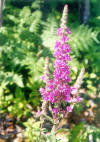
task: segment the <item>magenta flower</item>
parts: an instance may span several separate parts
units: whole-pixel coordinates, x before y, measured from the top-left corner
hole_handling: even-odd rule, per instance
[[[63,15],[62,15],[60,28],[57,29],[57,35],[59,38],[60,39],[56,41],[54,49],[54,53],[53,55],[55,59],[53,66],[54,66],[54,70],[51,78],[48,76],[48,61],[46,64],[45,68],[44,75],[42,78],[42,79],[45,84],[45,88],[40,88],[40,92],[42,96],[44,102],[42,110],[44,107],[46,108],[45,104],[48,104],[49,101],[49,103],[52,109],[51,108],[53,114],[59,115],[61,113],[66,116],[66,111],[68,112],[72,112],[74,104],[74,103],[79,102],[82,100],[77,94],[79,88],[81,84],[84,73],[84,70],[81,72],[76,82],[77,84],[72,87],[68,84],[71,82],[70,75],[70,68],[69,63],[71,60],[70,54],[71,50],[69,43],[68,45],[69,36],[71,33],[70,29],[67,26],[66,28],[68,12],[68,7],[66,4],[63,11]]]
[[[41,111],[39,109],[37,112],[37,116],[40,117],[41,113]]]
[[[58,114],[59,113],[59,109],[57,108],[53,108],[52,111],[53,113]]]
[[[81,98],[80,97],[75,95],[75,88],[71,87],[69,84],[70,80],[71,82],[70,75],[70,66],[68,64],[69,61],[71,61],[70,53],[71,49],[68,43],[69,37],[68,37],[71,32],[69,28],[63,29],[65,28],[59,28],[57,31],[57,35],[59,36],[59,40],[56,41],[54,55],[55,59],[54,64],[54,70],[53,74],[52,79],[49,79],[47,85],[46,83],[46,88],[40,88],[40,92],[43,97],[43,101],[50,102],[54,107],[52,110],[52,112],[56,114],[63,113],[64,115],[65,111],[70,112],[72,112],[73,107],[73,103],[80,102],[81,100]],[[62,106],[63,103],[66,108],[65,110]],[[42,77],[43,81],[45,79],[44,76]]]
[[[79,96],[77,96],[76,99],[77,102],[81,102],[82,100],[83,99]]]
[[[51,102],[51,103],[56,105],[57,106],[59,103],[61,106],[62,102],[69,103],[70,103],[72,99],[71,94],[71,90],[72,90],[70,86],[67,84],[71,81],[70,76],[70,66],[67,64],[70,60],[71,61],[70,55],[69,54],[71,50],[69,44],[67,43],[69,39],[68,34],[70,34],[71,33],[68,27],[65,31],[63,28],[59,28],[57,31],[57,35],[58,35],[60,39],[56,41],[55,47],[54,56],[56,59],[54,63],[54,67],[53,78],[47,82],[49,83],[48,84],[46,90],[45,88],[41,88],[40,91],[44,101]],[[59,110],[56,106],[56,110],[54,107],[53,112],[57,113],[58,109]],[[62,108],[61,109],[61,111],[63,111]]]
[[[70,34],[71,34],[71,32],[69,28],[67,28],[67,33]]]
[[[62,28],[58,28],[57,33],[58,36],[60,36],[64,33],[64,29]]]
[[[72,112],[73,108],[73,106],[71,105],[66,107],[67,112]]]

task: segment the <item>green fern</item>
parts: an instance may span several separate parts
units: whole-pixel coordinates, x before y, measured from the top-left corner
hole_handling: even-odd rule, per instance
[[[2,81],[5,82],[6,85],[10,84],[10,85],[15,83],[16,85],[20,87],[24,87],[23,80],[22,81],[22,76],[17,74],[13,72],[2,72],[1,70],[0,75],[0,84],[2,84]]]
[[[49,49],[53,50],[55,42],[57,38],[56,34],[56,30],[58,26],[58,22],[55,18],[53,14],[49,14],[51,15],[48,15],[48,19],[47,20],[44,24],[44,27],[43,32],[41,36],[43,41],[43,45],[46,47],[51,48]]]
[[[93,29],[88,27],[88,26],[81,25],[79,26],[77,27],[79,28],[72,29],[71,42],[70,42],[72,46],[72,49],[75,54],[80,56],[78,52],[77,54],[78,51],[83,51],[81,52],[88,51],[90,46],[92,46],[94,41],[97,43],[99,43],[99,40],[98,42],[97,37],[98,31],[96,31],[94,30],[93,32]]]
[[[31,32],[39,33],[38,32],[40,33],[39,29],[40,31],[40,26],[42,15],[41,11],[37,10],[36,9],[36,13],[35,11],[32,15],[33,22],[32,20],[29,30]]]

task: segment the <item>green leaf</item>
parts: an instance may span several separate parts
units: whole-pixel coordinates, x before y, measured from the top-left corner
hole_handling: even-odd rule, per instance
[[[37,135],[36,139],[36,142],[39,142],[39,137]]]
[[[24,87],[23,81],[22,80],[22,76],[20,76],[16,74],[15,74],[13,78],[14,83],[15,83],[20,87]]]
[[[20,15],[18,15],[22,18],[25,18],[30,16],[31,15],[31,11],[29,7],[24,7],[20,13]]]

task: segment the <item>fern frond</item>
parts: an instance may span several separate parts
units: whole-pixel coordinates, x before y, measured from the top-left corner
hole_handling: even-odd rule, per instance
[[[71,40],[70,43],[74,54],[78,55],[79,57],[80,55],[80,50],[82,52],[86,51],[91,50],[90,48],[93,44],[94,40],[97,44],[99,41],[97,40],[97,36],[98,32],[97,31],[93,31],[92,28],[87,27],[89,26],[80,25],[79,27],[72,30]]]
[[[31,17],[32,20],[33,18],[33,20],[30,26],[29,31],[32,32],[38,33],[40,29],[40,25],[42,17],[42,14],[40,10],[36,10],[35,13],[34,11]]]
[[[44,26],[43,32],[41,36],[41,37],[43,41],[43,45],[46,47],[50,48],[52,51],[55,43],[56,38],[57,40],[56,32],[57,26],[58,28],[58,23],[54,16],[55,15],[50,14],[48,17],[47,21]]]

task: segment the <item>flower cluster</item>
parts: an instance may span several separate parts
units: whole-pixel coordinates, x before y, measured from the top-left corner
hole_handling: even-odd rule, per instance
[[[70,53],[71,49],[69,43],[68,45],[69,36],[71,33],[70,29],[67,26],[66,28],[67,21],[68,7],[66,4],[63,11],[63,15],[62,15],[60,28],[58,28],[57,33],[58,37],[59,35],[59,40],[56,41],[54,55],[55,59],[54,66],[54,70],[52,79],[49,79],[48,75],[48,71],[45,71],[44,75],[42,78],[42,79],[46,85],[45,84],[45,88],[40,88],[40,92],[43,97],[43,101],[48,103],[49,101],[52,105],[53,104],[52,112],[55,114],[59,114],[61,111],[64,115],[67,112],[71,112],[73,108],[73,104],[76,102],[80,102],[81,100],[81,98],[80,97],[76,95],[79,88],[81,84],[84,73],[84,71],[80,74],[75,86],[76,87],[71,87],[69,84],[70,80],[71,82],[70,75],[70,70],[69,61],[71,61]],[[49,64],[46,64],[46,68],[48,65]],[[48,70],[47,68],[46,70]]]
[[[70,76],[70,66],[68,64],[69,61],[71,61],[71,58],[69,54],[71,49],[68,43],[69,38],[68,35],[72,33],[71,32],[69,28],[66,29],[60,28],[57,31],[57,35],[59,36],[59,40],[56,41],[55,48],[54,56],[56,59],[54,63],[54,66],[53,79],[49,80],[47,85],[46,88],[40,88],[40,91],[43,97],[43,100],[50,103],[55,104],[55,106],[52,111],[53,113],[57,113],[65,111],[61,108],[62,103],[65,103],[66,105],[66,110],[69,112],[71,112],[73,108],[73,107],[72,103],[79,100],[79,98],[73,98],[72,94],[71,96],[72,89],[70,85],[67,84],[71,81],[69,74]],[[45,77],[43,77],[43,80],[45,80]]]

